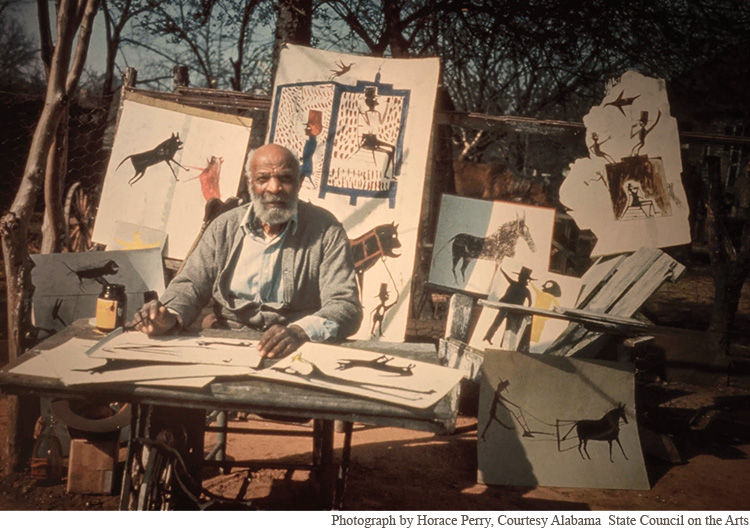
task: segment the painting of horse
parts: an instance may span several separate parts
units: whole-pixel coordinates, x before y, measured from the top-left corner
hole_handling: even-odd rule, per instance
[[[587,442],[590,440],[603,441],[607,441],[609,445],[609,458],[612,463],[612,441],[616,441],[627,461],[628,458],[619,440],[620,424],[621,419],[626,425],[628,422],[625,412],[625,404],[619,403],[617,407],[605,413],[603,417],[597,420],[577,420],[568,432],[561,440],[565,440],[575,428],[579,440],[578,449],[582,459],[591,458],[587,450]]]
[[[452,271],[455,282],[459,284],[456,269],[460,261],[460,269],[462,280],[466,281],[466,271],[472,260],[489,260],[495,262],[495,272],[504,258],[513,258],[516,253],[516,246],[519,239],[523,240],[532,252],[536,252],[536,246],[530,231],[526,223],[525,214],[503,224],[493,233],[485,238],[465,233],[459,233],[452,237],[436,254],[435,259],[445,246],[452,243]]]

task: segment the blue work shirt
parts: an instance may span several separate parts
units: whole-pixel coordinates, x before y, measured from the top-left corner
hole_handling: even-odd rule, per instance
[[[232,278],[230,285],[230,294],[235,297],[260,303],[278,303],[283,301],[283,281],[281,267],[281,252],[287,233],[295,234],[297,227],[297,214],[292,218],[277,235],[269,236],[264,232],[261,222],[254,214],[254,207],[251,206],[240,224],[240,230],[243,234],[233,267]],[[313,342],[321,342],[336,336],[339,327],[338,323],[311,314],[300,319],[293,324],[301,327]]]

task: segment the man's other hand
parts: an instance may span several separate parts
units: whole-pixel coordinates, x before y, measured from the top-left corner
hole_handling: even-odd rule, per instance
[[[264,333],[258,346],[262,358],[282,358],[294,352],[303,344],[310,339],[300,326],[294,325],[285,326],[276,324],[267,329]]]
[[[157,300],[153,300],[143,305],[135,314],[132,325],[134,329],[150,336],[156,336],[165,334],[173,329],[178,323],[177,318],[173,313],[169,312],[165,306]]]

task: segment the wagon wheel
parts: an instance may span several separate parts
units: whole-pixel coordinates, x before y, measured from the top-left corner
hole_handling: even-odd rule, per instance
[[[69,189],[66,195],[64,207],[64,213],[66,225],[67,246],[70,252],[84,252],[92,249],[94,245],[91,239],[95,216],[95,210],[94,199],[90,193],[84,189],[80,182],[75,182]]]

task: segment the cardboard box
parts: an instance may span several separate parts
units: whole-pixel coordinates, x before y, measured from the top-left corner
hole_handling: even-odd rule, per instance
[[[117,463],[118,449],[118,440],[104,441],[91,441],[84,439],[71,439],[68,468],[67,487],[67,493],[92,494],[111,494],[113,489],[113,482],[115,467]]]

